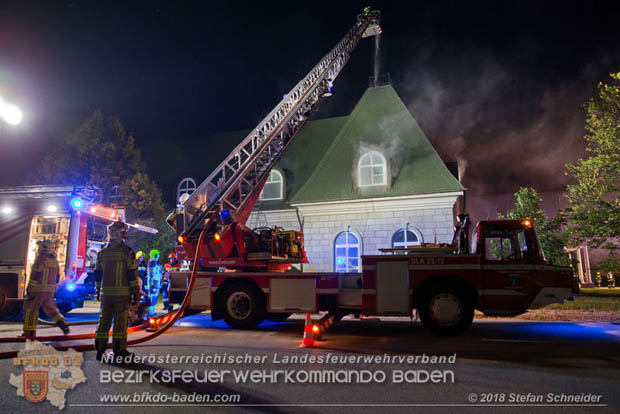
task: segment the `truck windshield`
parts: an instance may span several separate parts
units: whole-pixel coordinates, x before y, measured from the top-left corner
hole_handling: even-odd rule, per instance
[[[505,260],[529,261],[531,248],[530,244],[523,229],[489,229],[485,231],[485,259],[491,261],[507,261]]]

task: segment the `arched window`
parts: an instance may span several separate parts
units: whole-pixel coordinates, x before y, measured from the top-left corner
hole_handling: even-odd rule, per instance
[[[419,245],[421,242],[421,236],[417,234],[412,229],[406,228],[402,228],[395,232],[392,239],[392,247],[397,248],[405,248],[411,246]]]
[[[183,179],[182,179],[178,185],[177,190],[177,199],[176,197],[177,202],[179,202],[182,195],[185,194],[191,195],[196,189],[196,182],[191,177],[187,177]]]
[[[374,151],[366,153],[359,159],[358,170],[358,184],[360,187],[364,186],[383,185],[387,185],[387,175],[386,160],[384,156],[378,152]]]
[[[266,182],[260,195],[260,200],[279,200],[283,199],[283,176],[279,171],[275,169],[271,171],[269,176]]]
[[[334,267],[336,272],[360,272],[360,251],[361,249],[359,237],[350,231],[345,231],[338,234],[334,243]]]
[[[118,204],[116,205],[122,204],[122,194],[120,193],[120,189],[119,185],[115,185],[111,188],[109,196],[109,203],[112,204]]]

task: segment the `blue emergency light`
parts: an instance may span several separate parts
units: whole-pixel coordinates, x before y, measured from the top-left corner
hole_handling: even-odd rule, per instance
[[[83,201],[79,198],[75,198],[71,200],[71,205],[73,208],[73,209],[77,210],[81,209],[83,205]]]
[[[229,209],[222,209],[224,210],[220,210],[219,214],[221,223],[225,225],[228,224],[230,224],[232,220],[231,216],[230,211]]]
[[[66,286],[67,290],[71,291],[75,290],[76,287],[75,284],[67,284]]]

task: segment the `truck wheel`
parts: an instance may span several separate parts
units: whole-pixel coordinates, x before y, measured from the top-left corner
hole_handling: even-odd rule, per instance
[[[0,285],[0,319],[8,319],[13,317],[19,312],[20,308],[18,304],[9,302],[7,299],[13,296],[10,289],[4,285]]]
[[[252,286],[245,284],[234,284],[227,287],[220,297],[219,311],[226,323],[233,328],[242,329],[250,329],[255,327],[261,323],[265,318],[265,302],[262,293]]]
[[[59,312],[63,314],[63,315],[69,313],[73,308],[72,304],[70,303],[59,303],[61,304],[57,304],[57,305]]]
[[[441,335],[455,335],[463,332],[471,325],[474,313],[474,308],[471,300],[467,294],[454,288],[444,287],[432,287],[424,294],[419,306],[418,310],[423,326],[434,333]]]

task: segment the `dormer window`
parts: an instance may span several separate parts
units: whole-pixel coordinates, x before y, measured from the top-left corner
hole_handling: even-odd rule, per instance
[[[365,153],[359,160],[358,169],[358,182],[360,187],[368,186],[385,185],[387,184],[387,176],[386,159],[381,153],[374,151]]]
[[[269,176],[266,182],[260,195],[260,200],[264,201],[271,200],[283,200],[283,182],[284,182],[282,174],[280,171],[274,169],[271,171]]]

